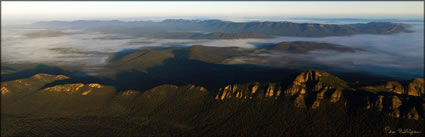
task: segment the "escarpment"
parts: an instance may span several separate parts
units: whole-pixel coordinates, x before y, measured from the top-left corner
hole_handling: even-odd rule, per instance
[[[419,119],[423,119],[425,115],[424,81],[422,78],[418,78],[411,81],[404,85],[397,81],[389,81],[381,85],[371,86],[367,86],[356,88],[351,87],[348,83],[334,75],[324,72],[310,70],[305,72],[302,72],[293,79],[292,85],[284,86],[284,83],[274,82],[265,83],[255,82],[240,84],[236,84],[228,85],[220,89],[215,99],[220,101],[231,100],[289,100],[296,107],[302,109],[320,109],[321,105],[326,104],[332,105],[339,104],[345,107],[346,111],[366,111],[371,111],[381,113],[388,116],[396,118]]]
[[[425,83],[423,78],[418,78],[413,80],[409,83],[408,87],[408,91],[407,94],[413,96],[424,96],[425,94]]]
[[[4,112],[13,113],[32,113],[41,110],[49,110],[47,106],[59,108],[53,112],[63,112],[70,113],[78,110],[83,112],[93,109],[97,110],[95,114],[118,113],[132,113],[137,110],[144,110],[139,114],[148,115],[159,113],[166,115],[174,113],[176,118],[185,118],[189,116],[197,115],[198,111],[205,111],[209,108],[217,108],[225,102],[240,104],[273,104],[277,106],[285,104],[293,107],[297,110],[310,111],[322,111],[325,109],[330,110],[329,105],[333,109],[343,110],[345,113],[360,112],[375,112],[389,117],[419,120],[424,119],[425,113],[424,82],[424,78],[419,78],[409,81],[400,82],[396,81],[389,81],[379,85],[374,85],[358,87],[354,87],[337,76],[324,72],[309,70],[298,74],[293,77],[286,78],[285,81],[265,82],[252,82],[236,84],[230,84],[219,88],[218,92],[199,86],[190,84],[181,86],[168,84],[160,85],[145,91],[128,90],[126,91],[117,91],[113,85],[105,85],[98,83],[74,83],[60,84],[44,87],[47,84],[60,80],[68,79],[69,77],[62,75],[55,75],[40,73],[28,78],[2,82],[2,108],[6,108]],[[33,105],[32,109],[20,109],[29,105]],[[188,108],[181,111],[180,108]]]
[[[277,99],[280,95],[282,92],[282,88],[277,83],[273,83],[261,84],[258,82],[250,82],[252,83],[241,84],[227,85],[226,87],[222,88],[219,89],[219,93],[217,94],[215,98],[219,100],[232,99],[230,98],[243,99],[245,100],[250,99],[261,99],[266,98]]]
[[[321,102],[327,101],[333,103],[339,102],[341,98],[344,90],[349,90],[349,87],[346,82],[326,72],[320,72],[309,70],[308,72],[303,72],[297,76],[293,82],[293,86],[288,89],[284,91],[286,96],[291,96],[296,98],[295,103],[296,106],[301,108],[310,107],[314,109],[319,107]],[[315,101],[311,104],[306,104],[306,98]]]
[[[321,102],[325,101],[329,102],[334,103],[338,102],[343,96],[343,90],[351,90],[346,82],[326,72],[321,72],[309,70],[305,72],[300,73],[293,81],[292,85],[285,89],[282,83],[263,83],[255,82],[244,84],[239,84],[229,85],[221,89],[217,95],[215,99],[222,100],[234,98],[239,99],[266,99],[268,98],[276,100],[282,97],[286,97],[293,98],[294,103],[296,107],[303,108],[309,107],[314,109],[319,107]],[[308,101],[314,101],[312,103]]]
[[[375,93],[385,92],[397,94],[401,95],[418,96],[423,96],[425,95],[424,90],[425,92],[425,87],[424,85],[425,83],[423,78],[417,78],[413,80],[407,82],[407,84],[401,84],[400,82],[396,81],[389,81],[384,84],[378,85],[365,86],[360,88],[362,90],[363,90]]]

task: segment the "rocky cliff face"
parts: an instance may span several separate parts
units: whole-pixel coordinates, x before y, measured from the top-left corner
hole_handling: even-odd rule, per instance
[[[246,99],[252,99],[259,98],[257,99],[267,98],[276,99],[281,95],[282,91],[281,87],[276,83],[261,84],[258,82],[251,82],[253,83],[241,84],[227,85],[226,87],[222,88],[219,89],[219,93],[217,94],[215,98],[219,100],[231,99],[232,98],[248,100]]]
[[[326,101],[333,103],[340,101],[344,90],[350,89],[346,82],[326,72],[319,72],[310,70],[306,72],[303,72],[297,76],[293,82],[293,86],[286,90],[285,91],[285,95],[288,96],[296,97],[295,101],[295,105],[300,108],[311,107],[313,110],[319,107],[321,102]],[[309,98],[310,100],[314,100],[313,104],[306,104],[306,98]]]
[[[359,88],[362,90],[373,93],[379,96],[375,97],[367,97],[367,102],[366,110],[372,110],[380,112],[385,112],[386,114],[397,118],[402,117],[412,119],[423,119],[425,114],[424,109],[425,111],[425,106],[424,85],[425,83],[423,78],[417,78],[406,83],[408,84],[403,84],[397,81],[389,81],[384,84],[371,86],[366,86]]]
[[[423,124],[425,104],[423,89],[423,79],[417,79],[406,82],[388,82],[370,89],[380,89],[375,91],[366,91],[367,88],[354,88],[341,79],[326,72],[312,71],[305,71],[294,77],[289,82],[253,82],[242,84],[231,84],[220,89],[217,95],[210,96],[212,92],[201,86],[191,85],[178,86],[174,85],[161,85],[145,91],[116,91],[114,87],[97,83],[76,83],[60,84],[43,88],[48,83],[69,78],[62,75],[38,74],[28,78],[2,82],[1,110],[3,129],[2,136],[17,136],[28,135],[23,133],[38,133],[42,130],[49,129],[58,129],[57,125],[65,126],[53,136],[74,135],[86,135],[89,130],[102,135],[106,134],[119,136],[126,132],[130,134],[140,133],[134,136],[172,136],[178,134],[185,136],[290,136],[298,135],[303,136],[309,136],[313,134],[301,134],[310,131],[319,131],[317,136],[357,136],[368,135],[373,131],[381,131],[384,126],[397,127],[401,125],[409,125],[408,129],[423,131]],[[118,129],[112,133],[107,133],[111,128]],[[383,136],[387,135],[378,134],[373,136]],[[169,130],[168,134],[162,133]],[[353,109],[356,113],[350,113]]]
[[[324,72],[310,70],[301,73],[294,77],[291,83],[283,82],[253,82],[242,84],[231,84],[219,89],[218,93],[215,95],[215,99],[221,102],[228,100],[245,101],[243,102],[256,101],[279,101],[283,100],[291,102],[291,105],[301,110],[320,110],[323,106],[332,105],[342,106],[347,112],[354,109],[364,111],[377,112],[389,116],[397,118],[417,119],[424,119],[425,113],[424,78],[418,78],[407,82],[389,81],[380,85],[367,86],[356,88],[351,87],[348,83],[334,75]],[[2,82],[1,88],[2,94],[2,103],[7,104],[14,103],[18,100],[30,100],[32,99],[41,104],[51,104],[58,101],[66,101],[81,100],[73,105],[84,103],[93,104],[89,107],[96,108],[96,104],[111,104],[106,102],[110,98],[115,101],[121,103],[112,103],[113,110],[119,111],[131,108],[135,104],[143,104],[143,108],[153,111],[159,107],[163,107],[174,112],[174,108],[165,107],[160,105],[165,103],[172,104],[191,105],[195,108],[200,107],[209,96],[206,88],[194,85],[179,86],[171,85],[162,85],[143,92],[131,90],[122,92],[117,92],[113,86],[103,85],[96,83],[77,83],[61,84],[40,89],[45,85],[54,81],[68,79],[68,77],[63,75],[54,75],[41,73],[28,78]],[[5,106],[13,111],[13,106]],[[121,102],[127,102],[123,106]],[[182,113],[181,117],[186,116]],[[63,98],[59,100],[56,98]]]
[[[425,95],[424,91],[425,91],[424,83],[425,85],[425,83],[423,78],[417,78],[415,79],[407,82],[409,83],[404,85],[397,81],[389,81],[384,84],[379,85],[367,86],[361,87],[362,90],[364,90],[375,93],[384,92],[394,93],[400,95],[419,96],[423,96]]]
[[[238,84],[228,85],[220,90],[214,99],[221,100],[237,99],[241,100],[264,99],[272,99],[276,100],[281,99],[287,99],[291,101],[295,107],[305,109],[320,109],[321,104],[341,104],[347,108],[355,108],[370,111],[374,111],[382,113],[386,115],[398,118],[402,117],[416,120],[423,119],[425,115],[424,81],[421,77],[411,81],[406,85],[402,85],[399,81],[390,81],[384,84],[375,86],[367,86],[359,88],[352,88],[343,80],[329,73],[309,70],[301,73],[294,78],[292,85],[286,88],[282,86],[282,83],[263,83],[255,82],[243,84]],[[359,100],[366,102],[358,102]]]
[[[261,99],[266,98],[277,99],[283,96],[295,98],[294,103],[296,107],[303,108],[309,107],[314,109],[319,107],[322,101],[326,101],[334,103],[338,102],[341,98],[344,90],[351,90],[347,84],[347,83],[337,77],[330,74],[326,72],[321,72],[309,70],[298,75],[294,80],[292,86],[286,89],[279,83],[262,83],[256,82],[244,84],[239,84],[229,85],[221,89],[220,90],[215,99],[222,100],[234,98],[239,99],[250,99],[257,98]],[[310,100],[314,100],[313,104],[306,103],[307,99]]]
[[[425,83],[423,78],[419,78],[415,79],[408,84],[408,87],[407,94],[413,96],[424,96],[425,94]]]

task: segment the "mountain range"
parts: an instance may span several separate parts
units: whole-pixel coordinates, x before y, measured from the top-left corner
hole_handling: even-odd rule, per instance
[[[402,124],[407,128],[423,131],[423,125],[425,104],[424,79],[420,78],[402,84],[396,81],[389,81],[383,84],[362,86],[353,86],[336,76],[326,72],[308,70],[289,78],[292,82],[279,81],[271,82],[252,82],[227,85],[216,91],[211,90],[204,87],[190,84],[181,86],[165,84],[143,91],[129,90],[118,92],[115,87],[96,83],[72,83],[43,87],[45,84],[71,78],[67,76],[39,73],[28,78],[2,82],[2,136],[41,135],[55,136],[60,135],[89,135],[100,136],[104,135],[129,136],[227,136],[274,136],[289,135],[306,136],[314,134],[321,136],[360,136],[366,134],[370,136],[383,136],[383,132],[370,132],[382,130],[381,126],[395,126]],[[45,133],[40,129],[51,129],[56,131],[51,133]],[[351,128],[341,128],[347,125]],[[28,121],[23,123],[18,121]]]
[[[369,23],[339,24],[299,23],[284,21],[260,21],[238,22],[218,20],[201,20],[168,19],[160,21],[79,20],[73,21],[44,21],[31,24],[28,28],[38,28],[22,31],[22,39],[34,40],[42,44],[43,39],[55,41],[55,37],[66,42],[43,45],[47,53],[65,54],[67,58],[75,57],[77,61],[84,61],[95,58],[97,62],[87,66],[71,64],[61,65],[29,63],[1,64],[1,136],[159,136],[204,137],[231,136],[238,137],[265,136],[269,137],[294,136],[345,137],[422,136],[425,132],[425,81],[423,77],[417,77],[383,74],[376,71],[390,72],[398,66],[386,60],[381,61],[393,66],[387,68],[383,67],[372,67],[365,69],[358,69],[352,66],[361,66],[363,59],[349,57],[382,53],[372,46],[358,44],[347,45],[308,41],[291,41],[292,37],[319,37],[340,36],[348,36],[362,34],[385,35],[403,33],[410,33],[415,26],[392,22],[401,20],[360,20]],[[227,46],[235,44],[230,42],[220,46],[220,41],[229,41],[254,38],[256,42],[248,42],[248,46]],[[276,41],[275,37],[281,37],[279,42],[258,42],[258,39],[266,41]],[[336,57],[346,58],[343,63],[332,59]],[[354,19],[346,18],[336,21],[361,21]],[[321,55],[334,55],[323,58],[315,58]],[[178,46],[173,44],[188,40],[195,42],[182,42]],[[109,52],[115,49],[123,49],[117,52]],[[77,35],[74,37],[62,37],[67,35]],[[394,129],[395,133],[390,133],[389,129]],[[409,23],[416,20],[404,20]],[[80,44],[71,40],[80,40]],[[378,69],[373,72],[366,69]],[[80,48],[84,46],[92,46],[89,48]]]
[[[153,47],[119,52],[109,58],[103,72],[111,72],[110,76],[92,76],[79,71],[71,71],[61,67],[45,65],[2,65],[1,102],[1,136],[207,136],[374,136],[378,137],[387,136],[385,128],[402,128],[422,132],[403,135],[421,136],[424,130],[425,108],[425,82],[422,77],[409,80],[400,80],[359,72],[324,71],[327,67],[321,66],[314,68],[310,66],[287,68],[241,63],[233,63],[241,58],[260,54],[276,52],[280,54],[309,54],[314,51],[327,50],[338,52],[361,52],[365,50],[335,44],[297,41],[291,42],[267,43],[253,48],[225,47],[212,47],[201,45],[195,45],[188,47]],[[398,132],[395,136],[402,135]]]
[[[252,38],[265,38],[277,36],[288,36],[311,37],[340,36],[359,34],[389,34],[405,32],[411,32],[407,24],[384,22],[375,22],[351,24],[328,24],[306,23],[296,23],[284,21],[274,22],[269,21],[261,22],[256,21],[250,22],[236,22],[217,20],[195,20],[173,19],[167,19],[159,22],[149,21],[126,21],[112,20],[108,21],[94,20],[60,21],[35,22],[33,25],[51,28],[65,28],[82,29],[99,32],[121,34],[140,37],[159,38],[182,39],[229,39]]]

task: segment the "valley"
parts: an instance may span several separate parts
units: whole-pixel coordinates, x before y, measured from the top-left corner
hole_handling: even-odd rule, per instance
[[[41,21],[22,28],[7,28],[2,43],[1,88],[1,136],[210,136],[369,136],[373,137],[392,136],[420,136],[424,133],[425,107],[425,81],[423,75],[423,52],[423,44],[423,26],[416,24],[385,22],[378,22],[339,24],[299,23],[284,21],[260,21],[238,22],[218,20],[201,20],[167,19],[160,21],[78,20],[72,21]],[[410,134],[403,133],[389,134],[385,131],[387,127],[397,129],[409,129],[419,132]]]

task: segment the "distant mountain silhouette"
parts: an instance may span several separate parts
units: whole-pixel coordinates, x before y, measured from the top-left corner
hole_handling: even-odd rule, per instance
[[[337,36],[360,34],[388,34],[404,32],[411,32],[408,28],[407,24],[394,23],[388,22],[375,22],[352,24],[328,24],[306,23],[296,23],[284,21],[276,22],[269,22],[271,21],[261,22],[256,21],[248,22],[236,22],[216,20],[194,20],[172,19],[167,19],[160,22],[146,21],[125,21],[113,20],[109,21],[91,20],[63,21],[51,21],[34,23],[34,25],[52,27],[67,27],[97,31],[108,33],[118,33],[137,36],[160,38],[165,38],[218,39],[258,38],[264,38],[274,36],[289,36],[312,37]]]

